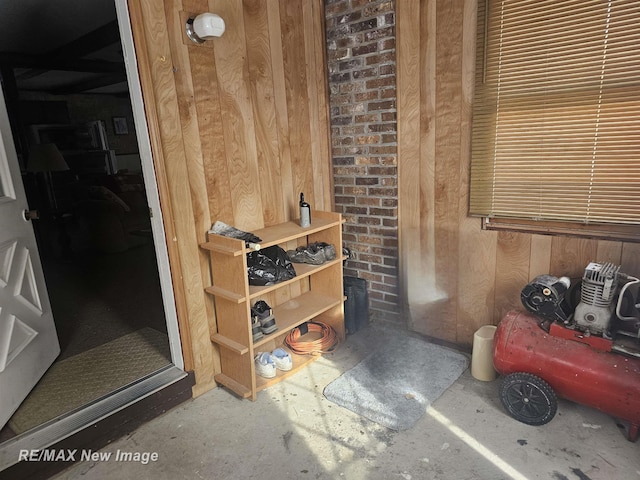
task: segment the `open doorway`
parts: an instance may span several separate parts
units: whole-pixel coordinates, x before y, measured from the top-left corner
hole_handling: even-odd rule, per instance
[[[41,18],[47,26],[31,28],[49,37],[26,42],[5,35],[0,41],[1,78],[29,207],[41,214],[34,227],[61,349],[58,359],[0,433],[0,445],[71,412],[76,411],[172,364],[165,309],[152,228],[152,221],[129,93],[113,0],[94,2],[56,2],[54,7],[43,1],[0,6],[0,17],[19,26]],[[73,14],[64,9],[66,3]]]

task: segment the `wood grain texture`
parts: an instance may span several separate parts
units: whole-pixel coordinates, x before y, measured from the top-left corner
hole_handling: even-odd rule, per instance
[[[456,340],[472,338],[476,330],[487,323],[487,319],[492,319],[495,324],[494,306],[496,301],[494,293],[494,281],[498,267],[496,262],[497,232],[487,232],[479,229],[479,219],[467,217],[471,144],[471,134],[472,106],[475,76],[474,66],[476,35],[476,7],[474,2],[465,2],[463,6],[462,33],[461,92],[460,116],[461,124],[460,145],[460,179],[459,228],[458,302]]]
[[[433,330],[433,335],[449,341],[456,341],[457,329],[458,276],[459,258],[459,228],[461,146],[460,142],[461,128],[462,74],[462,2],[436,2],[435,13],[435,58],[436,64],[434,125],[435,124],[434,184],[435,260],[438,289],[446,293],[447,300],[438,316],[438,323]]]
[[[640,274],[640,247],[636,244],[562,236],[502,232],[482,230],[480,220],[468,216],[468,197],[471,132],[471,102],[474,86],[477,1],[453,2],[445,0],[409,0],[396,2],[397,51],[398,132],[400,289],[401,304],[410,328],[418,332],[471,346],[475,330],[485,324],[497,323],[508,309],[521,307],[519,293],[528,281],[541,274],[580,276],[590,261],[610,261],[621,264],[624,272]]]
[[[592,261],[597,257],[597,246],[598,242],[595,240],[572,237],[567,237],[555,236],[552,240],[552,246],[550,268],[549,273],[556,276],[581,277],[587,264]]]
[[[289,124],[289,142],[290,140],[293,197],[296,203],[292,210],[297,212],[297,200],[300,192],[304,192],[308,199],[316,199],[313,175],[312,148],[309,140],[311,136],[310,113],[307,83],[307,68],[305,62],[305,35],[302,3],[289,0],[280,0],[280,17],[283,52],[285,86]],[[297,213],[291,216],[297,217]]]
[[[421,231],[420,215],[425,208],[420,186],[421,171],[420,164],[421,124],[421,102],[416,101],[421,95],[420,14],[419,3],[407,1],[396,3],[396,20],[398,52],[403,54],[397,56],[398,126],[399,222],[399,246],[401,254],[399,260],[399,269],[402,274],[399,280],[399,288],[402,293],[401,307],[410,327],[417,331],[422,331],[424,327],[420,319],[424,317],[428,301],[422,296],[427,292],[433,292],[435,288],[435,275],[434,268],[424,268],[415,260],[421,257],[420,239]]]
[[[283,47],[280,20],[280,8],[278,1],[267,2],[267,19],[269,24],[271,61],[274,87],[274,102],[278,140],[278,148],[280,167],[280,178],[282,201],[280,213],[285,220],[290,220],[296,216],[296,197],[293,186],[289,122],[287,104],[287,96],[285,84]]]
[[[268,225],[285,221],[284,214],[280,207],[282,203],[282,189],[269,187],[280,182],[281,170],[278,143],[278,133],[274,100],[274,93],[273,76],[271,66],[271,53],[270,36],[266,3],[260,0],[244,0],[250,88],[256,130],[257,156],[259,168],[258,175],[263,208],[263,223]]]
[[[314,157],[314,171],[320,172],[318,178],[323,179],[323,187],[320,193],[316,187],[315,192],[318,203],[315,208],[324,211],[334,211],[335,207],[334,192],[334,182],[332,164],[324,160],[331,157],[331,140],[329,128],[323,128],[330,125],[329,92],[327,69],[327,59],[325,13],[324,0],[313,0],[312,5],[312,11],[310,15],[313,19],[311,37],[313,41],[315,60],[315,70],[310,72],[311,78],[315,80],[314,86],[315,90],[309,93],[317,99],[317,121],[315,125],[317,135],[312,135],[312,139],[316,139],[319,146],[319,151]],[[322,202],[318,201],[322,194]]]
[[[531,240],[529,264],[529,272],[528,279],[529,281],[540,275],[548,274],[550,270],[551,255],[552,237],[548,235],[531,235]]]
[[[640,243],[626,243],[622,245],[622,250],[621,261],[622,271],[623,271],[640,279]]]
[[[599,263],[603,263],[607,262],[619,265],[621,264],[622,256],[622,242],[601,240],[602,241],[598,241],[595,260]]]
[[[302,8],[304,43],[304,55],[307,60],[305,74],[307,93],[307,97],[309,101],[309,121],[310,131],[315,131],[320,123],[320,103],[317,95],[315,95],[317,78],[315,74],[317,70],[317,62],[322,60],[322,56],[318,56],[316,52],[319,31],[314,29],[314,6],[314,2],[302,2]],[[315,209],[322,210],[325,198],[323,193],[326,189],[323,184],[328,175],[323,175],[323,163],[317,160],[321,159],[323,138],[319,136],[309,136],[312,140],[310,144],[310,160],[312,164],[312,173],[314,181],[313,198],[313,204]],[[320,35],[320,40],[324,37]]]
[[[422,305],[420,315],[425,324],[424,332],[435,336],[447,324],[441,320],[449,318],[446,312],[450,292],[446,291],[440,283],[436,266],[436,225],[435,221],[436,203],[435,185],[436,155],[435,143],[436,121],[436,82],[437,74],[436,51],[436,26],[435,3],[420,7],[416,20],[427,25],[426,41],[418,42],[419,56],[418,70],[420,91],[425,93],[425,101],[418,104],[419,110],[419,131],[418,156],[419,174],[417,178],[419,190],[418,202],[413,201],[418,210],[417,214],[419,221],[419,253],[415,256],[421,260],[416,262],[420,277],[416,283],[417,288],[422,287]],[[414,32],[418,34],[420,25]]]
[[[231,202],[234,215],[234,225],[239,229],[250,230],[264,227],[262,200],[260,190],[268,186],[261,185],[257,152],[256,132],[257,128],[254,117],[249,75],[249,68],[243,7],[242,0],[226,1],[211,0],[210,5],[211,9],[225,19],[226,29],[222,37],[215,39],[214,48],[215,60],[218,67],[216,71],[219,90],[225,140],[225,152],[231,184]]]
[[[253,230],[297,217],[297,196],[302,190],[316,203],[313,208],[324,208],[332,202],[329,149],[328,93],[325,70],[323,29],[324,11],[322,0],[302,3],[294,0],[267,2],[256,0],[132,0],[130,8],[153,150],[167,235],[184,357],[187,368],[195,370],[196,384],[193,390],[196,395],[212,388],[221,363],[218,349],[207,339],[218,330],[210,298],[203,289],[211,283],[208,254],[198,248],[212,222],[220,220],[245,230]],[[213,10],[225,19],[226,33],[199,46],[190,42],[183,31],[186,17]]]
[[[531,235],[514,232],[498,232],[498,241],[496,255],[495,294],[495,306],[492,324],[497,324],[505,314],[520,302],[520,294],[522,287],[529,282],[529,266],[531,246]]]
[[[192,350],[197,385],[206,385],[210,388],[215,385],[214,379],[216,359],[215,352],[210,342],[204,341],[202,337],[208,337],[209,333],[204,296],[199,290],[204,288],[195,222],[184,144],[181,127],[176,85],[174,79],[170,41],[168,32],[171,27],[162,4],[144,0],[141,4],[141,11],[145,27],[146,45],[150,62],[149,69],[153,84],[155,106],[159,119],[154,122],[159,128],[170,199],[173,215],[173,222],[176,228],[175,237],[171,240],[177,244],[184,288],[183,294],[185,299],[189,324],[191,344],[186,346]],[[172,10],[179,11],[181,7],[178,3],[169,0]]]
[[[184,24],[188,15],[178,9],[183,8],[190,12],[197,12],[206,7],[206,2],[195,0],[185,0],[185,2],[165,3],[165,13],[167,21],[167,32],[169,36],[181,129],[183,133],[183,141],[194,222],[194,233],[199,241],[207,239],[200,232],[206,231],[211,226],[211,216],[207,194],[207,179],[203,164],[202,145],[200,141],[199,115],[196,108],[194,87],[191,76],[186,74],[201,65],[197,57],[192,65],[189,49],[195,49],[185,41]],[[213,298],[205,296],[204,303],[209,333],[215,333],[217,329]],[[209,261],[207,251],[199,250],[199,259],[202,282],[205,286],[211,282],[211,276],[208,270]],[[214,375],[220,371],[220,364],[218,354],[214,351],[211,356],[212,364],[209,375]],[[198,51],[206,52],[205,48]]]
[[[233,223],[233,213],[230,202],[222,202],[215,200],[221,198],[231,198],[231,189],[227,163],[225,159],[225,143],[223,131],[223,122],[220,105],[219,91],[216,74],[215,56],[212,48],[203,48],[187,40],[183,40],[185,36],[182,32],[183,41],[188,42],[188,68],[177,72],[177,77],[183,77],[182,82],[192,84],[192,97],[188,97],[182,101],[191,100],[197,116],[198,138],[191,138],[199,150],[202,158],[194,157],[190,158],[196,164],[191,170],[201,169],[204,174],[207,194],[204,198],[208,204],[209,215],[208,222],[209,226],[216,220]],[[208,2],[204,0],[184,0],[183,5],[184,17],[208,10]]]

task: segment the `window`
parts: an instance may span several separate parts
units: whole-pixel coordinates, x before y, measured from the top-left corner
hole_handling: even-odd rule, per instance
[[[486,0],[480,0],[472,147],[470,214],[488,218],[488,225],[504,224],[532,231],[569,227],[607,236],[637,235],[640,222],[640,2],[632,0]]]

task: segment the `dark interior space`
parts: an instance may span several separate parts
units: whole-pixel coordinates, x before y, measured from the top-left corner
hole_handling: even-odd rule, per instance
[[[135,332],[151,331],[154,340],[148,344],[157,349],[166,363],[170,362],[166,324],[151,225],[151,214],[147,201],[113,1],[107,1],[99,8],[77,12],[86,17],[82,28],[73,29],[73,39],[64,25],[64,7],[45,20],[51,41],[0,44],[0,76],[21,170],[58,336],[61,352],[55,363],[32,392],[41,388],[48,374],[64,363],[79,357],[86,364],[95,352],[107,355],[109,344]],[[11,427],[12,421],[0,431],[0,443],[22,432]],[[133,377],[124,376],[121,381],[109,378],[108,388],[119,388],[131,382]],[[31,12],[17,8],[6,19],[15,22]],[[106,394],[103,390],[97,389],[97,398]],[[135,375],[145,375],[152,372],[141,370]],[[63,33],[56,35],[56,22]],[[160,337],[162,345],[154,343]]]

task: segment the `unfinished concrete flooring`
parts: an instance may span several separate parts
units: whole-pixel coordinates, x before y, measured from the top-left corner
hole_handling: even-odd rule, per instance
[[[413,429],[400,432],[390,430],[329,402],[321,395],[325,386],[357,363],[391,335],[411,334],[373,325],[349,337],[337,352],[325,356],[294,376],[260,393],[256,402],[238,399],[222,388],[213,390],[164,414],[101,450],[103,454],[112,453],[108,461],[82,461],[58,475],[56,479],[103,479],[107,478],[154,479],[276,479],[418,480],[423,479],[550,479],[557,480],[640,479],[640,442],[629,443],[615,419],[592,409],[561,400],[556,417],[544,427],[531,427],[515,421],[504,412],[498,397],[498,381],[481,382],[474,379],[467,370],[428,410]],[[123,460],[122,455],[146,453],[157,453],[157,460],[146,463]]]

